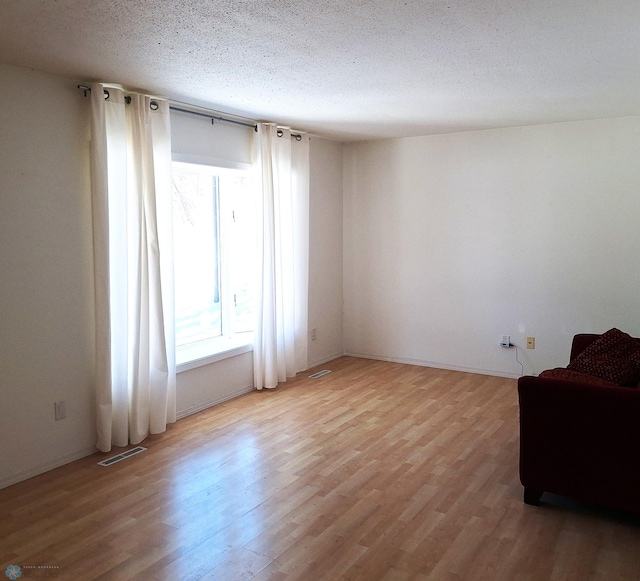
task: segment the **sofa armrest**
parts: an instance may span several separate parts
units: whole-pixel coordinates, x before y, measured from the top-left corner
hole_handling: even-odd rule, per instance
[[[534,491],[544,491],[637,512],[640,507],[640,441],[637,427],[640,417],[640,390],[632,388],[595,386],[553,379],[526,376],[519,379],[518,388],[520,411],[520,479],[525,488]],[[603,502],[603,494],[611,495],[611,502]]]

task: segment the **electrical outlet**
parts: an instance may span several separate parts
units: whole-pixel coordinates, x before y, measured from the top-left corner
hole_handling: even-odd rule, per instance
[[[314,341],[317,339],[317,330],[316,328],[312,328],[311,331],[311,340]]]
[[[507,348],[511,346],[510,337],[509,335],[503,335],[501,339],[500,344],[501,346]]]
[[[66,401],[60,401],[58,402],[54,402],[54,412],[55,422],[66,418]]]
[[[535,337],[527,337],[526,341],[526,345],[527,349],[535,349]]]

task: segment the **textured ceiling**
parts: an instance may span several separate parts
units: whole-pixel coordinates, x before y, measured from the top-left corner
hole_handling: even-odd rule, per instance
[[[640,2],[633,0],[318,0],[17,0],[0,2],[0,61],[67,76],[75,82],[98,80],[139,88],[177,100],[255,119],[275,121],[319,135],[345,140],[426,134],[640,114]]]

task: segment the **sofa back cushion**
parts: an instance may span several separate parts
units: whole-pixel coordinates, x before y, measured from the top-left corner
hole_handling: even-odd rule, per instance
[[[637,386],[640,379],[640,339],[635,338],[613,327],[597,339],[573,359],[566,369],[588,374],[624,386]]]
[[[597,386],[601,387],[618,388],[618,384],[617,384],[589,374],[579,372],[565,368],[554,368],[541,372],[538,377],[555,380],[568,381]]]

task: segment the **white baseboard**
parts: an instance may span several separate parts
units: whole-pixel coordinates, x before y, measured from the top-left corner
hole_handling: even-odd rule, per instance
[[[53,461],[32,468],[26,471],[5,477],[0,479],[0,489],[2,489],[39,475],[72,462],[99,452],[96,447],[87,448],[68,454]]]
[[[521,374],[513,374],[495,370],[491,370],[471,368],[460,366],[454,366],[431,361],[406,358],[395,358],[380,356],[376,356],[368,354],[361,354],[350,352],[346,352],[345,356],[355,357],[367,359],[376,360],[434,368],[469,373],[514,379],[518,379]]]
[[[181,419],[199,412],[224,402],[248,393],[254,390],[254,386],[249,386],[219,395],[218,397],[177,412],[176,417],[177,421]]]
[[[310,369],[341,357],[345,355],[345,354],[341,352],[342,353],[337,353],[321,359],[309,362],[308,363],[307,369]]]

